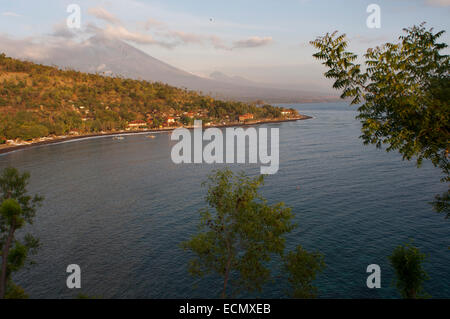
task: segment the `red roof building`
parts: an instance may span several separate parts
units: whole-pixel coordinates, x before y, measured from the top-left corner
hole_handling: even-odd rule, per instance
[[[175,123],[175,118],[170,116],[170,117],[167,118],[167,124]]]
[[[239,117],[239,122],[245,122],[246,120],[250,120],[254,118],[253,114],[248,113],[240,116]]]

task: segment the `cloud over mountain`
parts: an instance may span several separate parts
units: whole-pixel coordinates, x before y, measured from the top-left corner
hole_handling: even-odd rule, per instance
[[[88,9],[88,13],[92,15],[101,20],[103,20],[112,24],[121,24],[120,19],[119,19],[115,16],[105,9],[101,7],[93,7]]]
[[[253,48],[260,47],[268,45],[273,41],[272,37],[260,37],[254,36],[256,37],[251,37],[243,40],[235,41],[234,44],[233,48]]]
[[[256,36],[245,39],[235,41],[231,44],[227,44],[222,38],[216,35],[195,33],[171,29],[166,23],[149,17],[145,22],[139,24],[144,32],[132,31],[117,17],[102,7],[93,7],[88,10],[89,14],[99,20],[106,22],[106,27],[97,26],[96,24],[90,23],[86,29],[87,32],[104,35],[137,44],[150,45],[159,45],[166,48],[172,49],[181,45],[193,45],[210,46],[219,50],[229,50],[243,48],[255,48],[265,46],[272,42],[272,37],[260,37]],[[59,36],[70,36],[70,31],[66,32],[59,27],[55,31],[54,35]],[[153,34],[147,33],[154,30]]]
[[[2,16],[17,17],[22,17],[22,15],[18,14],[17,13],[8,11],[9,12],[2,12],[1,14]]]

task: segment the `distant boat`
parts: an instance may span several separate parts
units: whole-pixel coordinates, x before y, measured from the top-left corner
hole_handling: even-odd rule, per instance
[[[122,136],[115,136],[114,135],[113,140],[124,140],[124,137]]]
[[[153,139],[157,136],[153,135],[148,135],[147,138],[151,138]]]

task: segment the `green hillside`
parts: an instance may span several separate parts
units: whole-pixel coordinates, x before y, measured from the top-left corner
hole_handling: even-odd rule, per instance
[[[0,144],[7,139],[19,139],[26,140],[53,135],[64,135],[74,132],[81,134],[121,131],[127,128],[129,122],[139,120],[148,121],[150,127],[159,127],[172,115],[178,116],[179,125],[188,124],[192,119],[183,115],[190,111],[209,121],[236,121],[241,114],[252,113],[255,119],[265,119],[280,118],[282,108],[267,105],[259,106],[242,102],[222,101],[195,92],[173,87],[165,84],[83,73],[71,70],[61,70],[57,68],[30,63],[7,57],[1,53],[0,58]]]

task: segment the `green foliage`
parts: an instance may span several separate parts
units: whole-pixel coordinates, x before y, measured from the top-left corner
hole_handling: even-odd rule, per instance
[[[234,296],[242,291],[253,292],[260,292],[265,284],[272,278],[268,264],[274,255],[283,256],[285,247],[285,235],[295,227],[292,221],[293,216],[290,209],[282,203],[271,205],[258,193],[258,189],[262,185],[264,180],[263,175],[252,179],[243,173],[235,174],[228,169],[215,171],[204,184],[209,187],[206,198],[209,207],[200,211],[201,221],[198,234],[182,244],[183,248],[192,252],[196,256],[190,261],[189,270],[192,275],[200,277],[209,274],[219,275],[223,280],[222,297],[229,295]],[[299,270],[292,264],[298,260],[302,262],[302,255],[295,260],[290,259],[290,268]],[[309,261],[304,261],[299,267],[311,265]]]
[[[37,208],[43,200],[43,197],[36,195],[32,197],[27,194],[27,186],[29,182],[30,175],[27,171],[21,174],[16,168],[10,167],[9,168],[5,168],[0,176],[0,201],[2,202],[8,199],[15,199],[20,205],[22,211],[22,215],[26,222],[31,224],[33,220]],[[0,228],[3,233],[4,229]]]
[[[5,132],[5,135],[10,139],[14,139],[18,138],[27,141],[27,140],[31,140],[38,137],[46,136],[50,133],[47,127],[43,125],[30,123],[31,124],[26,124],[18,126],[14,126],[10,129]]]
[[[19,204],[15,199],[10,198],[3,201],[0,207],[0,212],[1,220],[8,224],[10,224],[15,223],[18,228],[22,227],[24,223],[24,220],[22,216],[22,210]]]
[[[206,183],[209,188],[206,201],[213,210],[205,209],[200,212],[202,221],[200,227],[201,232],[183,244],[184,248],[192,251],[197,256],[190,262],[190,273],[201,276],[213,272],[224,278],[223,297],[227,295],[227,286],[228,280],[232,281],[235,290],[260,291],[262,287],[270,278],[270,272],[265,263],[271,260],[271,254],[282,254],[285,244],[285,239],[281,236],[293,229],[291,210],[282,203],[271,206],[258,194],[258,188],[263,182],[263,176],[251,179],[243,174],[234,175],[230,170],[223,170],[211,175]]]
[[[317,273],[322,272],[325,267],[325,264],[323,255],[317,252],[310,253],[304,249],[299,245],[296,250],[287,254],[284,258],[284,269],[288,277],[288,281],[292,289],[288,292],[291,297],[301,299],[316,298],[317,294],[317,288],[311,283],[316,279]]]
[[[395,285],[403,298],[413,299],[427,297],[427,296],[423,291],[423,283],[429,278],[422,265],[425,259],[425,255],[421,253],[417,247],[406,244],[406,245],[396,247],[392,255],[388,257],[391,265],[394,268],[396,276]]]
[[[183,115],[182,117],[181,115],[180,122],[184,125],[193,125],[194,123],[194,119],[192,118],[186,117],[188,116]]]
[[[28,296],[23,289],[19,286],[13,283],[12,280],[9,280],[7,284],[5,296],[5,299],[28,299]]]
[[[450,217],[450,190],[442,195],[436,195],[435,200],[436,201],[432,203],[434,207],[435,210],[440,213],[447,213],[446,219]]]
[[[342,90],[341,98],[352,98],[352,104],[360,104],[358,117],[362,123],[362,138],[365,144],[374,144],[379,147],[386,143],[387,151],[398,150],[405,159],[409,160],[415,157],[419,167],[424,159],[430,160],[434,165],[441,168],[445,176],[444,180],[448,182],[450,165],[448,158],[450,147],[450,89],[449,56],[439,53],[448,46],[438,41],[445,31],[434,33],[432,29],[428,30],[422,25],[403,30],[407,33],[399,38],[399,44],[387,43],[382,46],[367,50],[365,57],[366,71],[362,71],[361,65],[353,63],[357,58],[356,54],[346,51],[347,44],[345,34],[339,35],[335,32],[318,38],[310,43],[319,51],[313,56],[321,61],[329,69],[324,76],[335,80],[333,87]],[[448,205],[437,205],[443,209],[449,214]]]
[[[16,272],[24,266],[29,255],[35,253],[39,246],[39,241],[30,234],[26,234],[21,240],[15,237],[16,231],[24,227],[27,223],[31,225],[37,208],[43,199],[39,196],[32,197],[27,194],[27,186],[30,175],[27,173],[20,174],[16,168],[6,168],[0,177],[0,241],[1,259],[0,282],[0,298],[17,298],[25,296],[22,290],[13,283],[11,277],[12,273]]]

